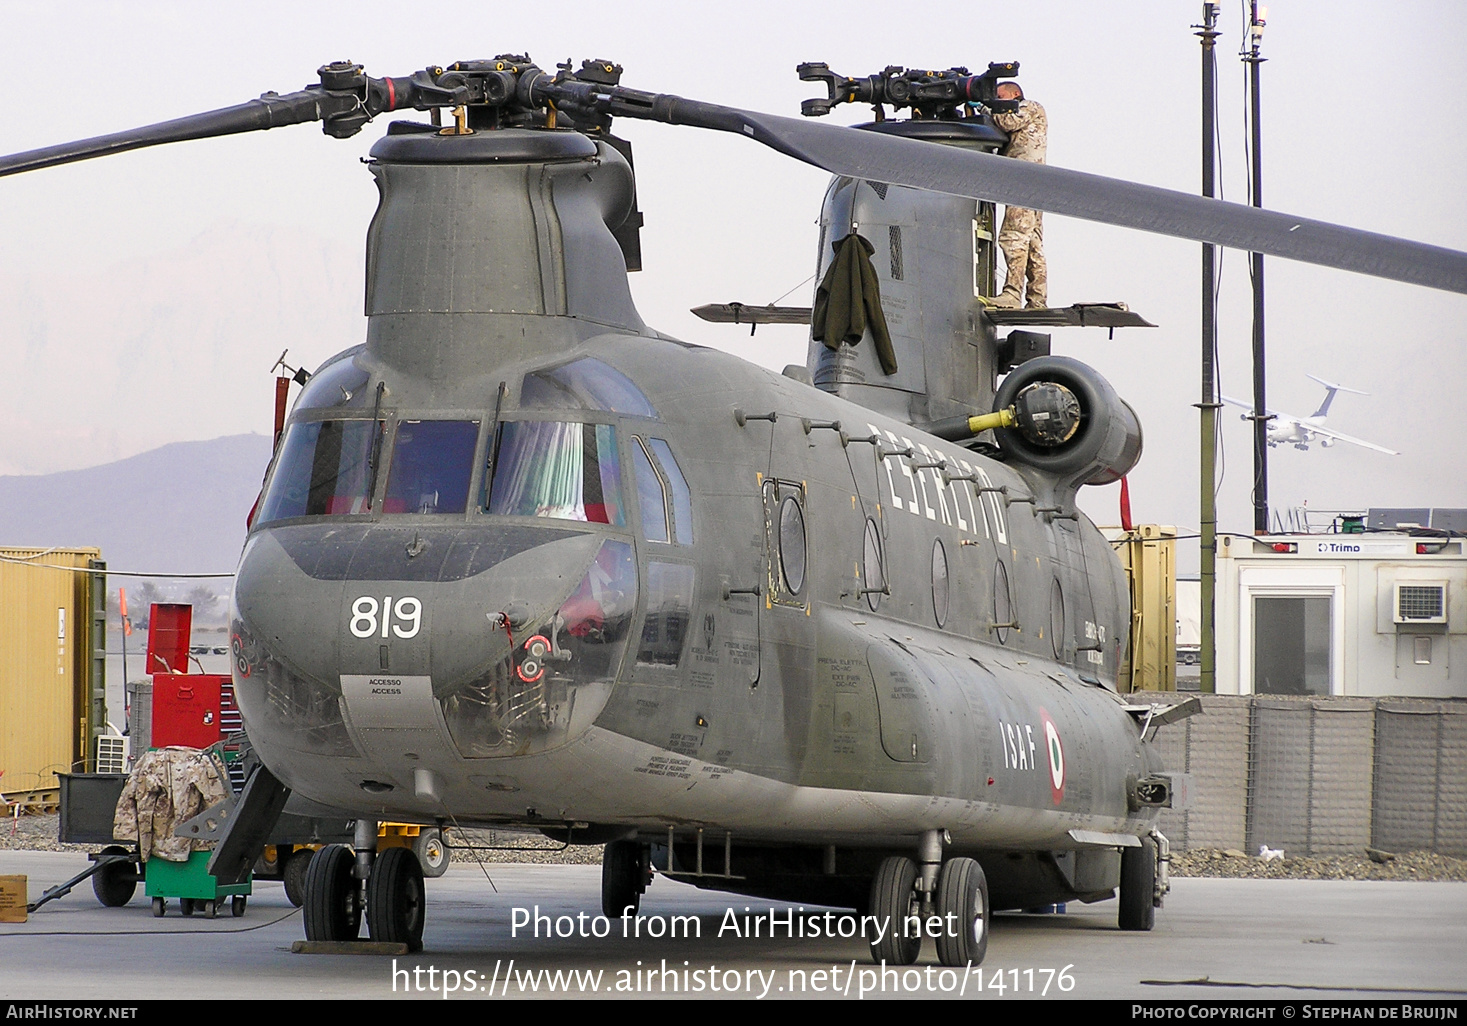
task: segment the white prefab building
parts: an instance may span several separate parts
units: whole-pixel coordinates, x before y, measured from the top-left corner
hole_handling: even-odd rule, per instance
[[[1216,597],[1216,691],[1226,694],[1467,697],[1467,556],[1462,538],[1415,537],[1402,533],[1219,537]]]

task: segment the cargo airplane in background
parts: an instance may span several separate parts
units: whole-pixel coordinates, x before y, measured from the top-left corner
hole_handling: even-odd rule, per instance
[[[1317,440],[1322,448],[1328,448],[1339,440],[1391,455],[1399,455],[1397,451],[1325,428],[1324,423],[1336,394],[1341,391],[1359,395],[1369,394],[1330,382],[1311,374],[1307,377],[1326,387],[1326,394],[1317,410],[1306,418],[1267,410],[1268,422],[1267,443],[1271,447],[1289,444],[1302,451],[1307,451],[1311,442]],[[1254,404],[1226,396],[1221,396],[1226,403],[1250,411]],[[1250,412],[1240,418],[1246,421],[1253,417]]]

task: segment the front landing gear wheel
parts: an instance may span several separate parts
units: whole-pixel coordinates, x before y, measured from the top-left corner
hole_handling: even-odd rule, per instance
[[[640,908],[640,899],[648,884],[648,867],[644,860],[644,847],[636,841],[623,840],[608,843],[604,848],[602,870],[602,911],[608,919],[621,918],[629,908],[634,916]]]
[[[349,941],[357,939],[360,929],[360,911],[357,882],[353,875],[354,856],[351,848],[341,844],[330,844],[318,850],[312,858],[307,870],[303,910],[306,939],[313,941]]]
[[[425,919],[425,893],[423,872],[417,855],[408,848],[392,847],[378,853],[369,879],[367,893],[367,918],[370,937],[376,941],[405,943],[412,952],[421,951]]]
[[[904,856],[892,856],[883,860],[872,883],[869,903],[876,936],[869,939],[873,961],[893,965],[910,965],[916,961],[920,951],[921,939],[920,930],[909,936],[909,918],[920,915],[915,888],[917,872],[914,860]]]
[[[1148,931],[1153,928],[1155,915],[1155,889],[1157,866],[1157,853],[1155,840],[1148,835],[1142,837],[1140,847],[1127,847],[1122,850],[1119,896],[1118,926],[1122,931]]]
[[[969,858],[953,858],[943,865],[937,883],[937,911],[943,922],[943,928],[937,940],[938,960],[945,966],[979,965],[985,958],[991,914],[986,877],[979,863]]]

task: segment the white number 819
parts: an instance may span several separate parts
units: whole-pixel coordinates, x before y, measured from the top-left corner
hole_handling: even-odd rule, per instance
[[[422,603],[415,597],[404,597],[395,601],[390,597],[384,597],[381,604],[382,616],[379,636],[377,615],[380,605],[375,597],[363,596],[354,600],[349,628],[356,638],[367,638],[376,635],[387,639],[389,635],[389,621],[395,616],[399,622],[391,624],[391,632],[401,639],[416,637],[421,625]]]

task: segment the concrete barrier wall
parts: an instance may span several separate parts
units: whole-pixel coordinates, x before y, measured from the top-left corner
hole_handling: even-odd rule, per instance
[[[1202,695],[1203,714],[1160,728],[1154,740],[1166,766],[1192,775],[1194,804],[1186,811],[1165,810],[1157,824],[1176,849],[1237,848],[1255,854],[1261,844],[1302,855],[1360,853],[1367,845],[1389,851],[1427,850],[1467,856],[1467,702],[1390,699]],[[1134,701],[1175,701],[1174,694],[1138,693]]]

